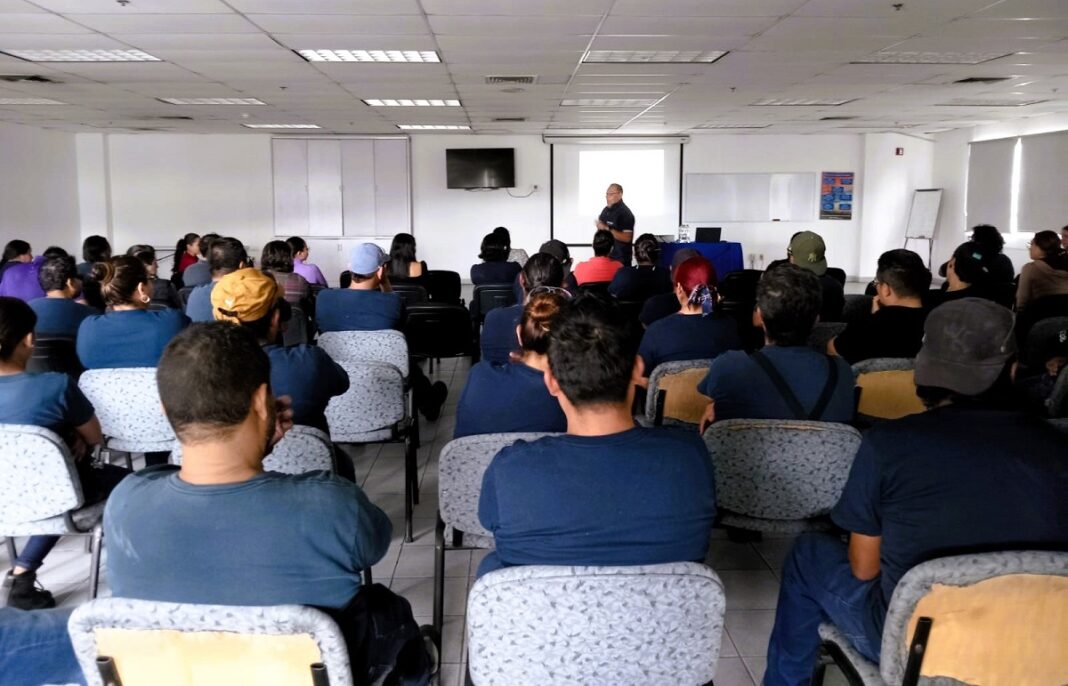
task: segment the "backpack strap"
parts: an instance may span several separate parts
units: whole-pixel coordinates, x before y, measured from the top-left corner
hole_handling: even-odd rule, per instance
[[[751,358],[758,364],[772,382],[796,419],[814,421],[820,419],[828,406],[838,382],[839,372],[835,358],[829,355],[825,355],[829,365],[827,380],[816,403],[811,412],[806,412],[799,400],[782,375],[762,352],[758,350],[751,354]]]
[[[827,380],[817,402],[809,416],[809,420],[819,420],[827,408],[837,384],[839,373],[838,367],[834,356],[826,355],[829,367]]]

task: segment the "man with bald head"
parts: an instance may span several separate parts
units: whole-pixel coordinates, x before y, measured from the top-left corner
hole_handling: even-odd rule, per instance
[[[614,239],[614,245],[609,256],[613,259],[620,261],[624,266],[629,266],[631,262],[635,220],[634,215],[622,200],[623,189],[620,184],[614,183],[609,185],[606,194],[606,204],[595,223],[598,229],[610,231]]]

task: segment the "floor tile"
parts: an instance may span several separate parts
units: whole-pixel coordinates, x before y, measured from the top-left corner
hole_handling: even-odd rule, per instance
[[[706,563],[716,571],[733,570],[767,570],[768,566],[763,557],[748,543],[736,543],[724,540],[712,540],[710,544],[708,553],[706,557]]]
[[[724,584],[726,594],[727,610],[775,609],[777,603],[778,589],[778,580],[772,572],[765,570],[738,570],[718,572],[720,577]]]
[[[749,672],[755,684],[760,684],[762,683],[767,661],[765,657],[744,657],[743,661]]]
[[[753,544],[756,551],[760,554],[778,578],[781,574],[782,564],[793,545],[795,537],[789,538],[767,539]]]
[[[714,681],[715,686],[755,686],[747,668],[741,658],[726,658],[719,660]]]
[[[774,622],[775,610],[727,610],[726,615],[726,629],[739,655],[746,657],[767,655],[768,642]]]
[[[394,574],[395,578],[434,576],[434,569],[435,549],[431,546],[423,546],[405,545],[402,550]],[[469,575],[471,552],[462,550],[446,551],[444,558],[445,564],[445,578],[460,577],[465,578]]]
[[[389,588],[404,597],[411,603],[413,615],[418,615],[433,616],[433,585],[434,581],[432,577],[423,578],[394,578]],[[446,578],[444,584],[444,615],[464,615],[466,610],[467,590],[467,578]]]

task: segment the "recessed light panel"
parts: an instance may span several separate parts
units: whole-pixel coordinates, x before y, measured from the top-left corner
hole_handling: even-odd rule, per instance
[[[243,124],[243,126],[252,129],[320,129],[320,126],[312,124]]]
[[[266,103],[256,98],[156,98],[165,103],[176,105],[240,105],[259,106],[266,105]]]
[[[363,101],[366,105],[374,107],[461,107],[460,101],[455,99],[364,99]]]
[[[1019,99],[965,98],[960,98],[944,103],[937,103],[936,106],[989,107],[1018,107],[1031,105],[1047,101],[1042,99],[1025,100]]]
[[[310,62],[365,62],[388,63],[440,63],[440,56],[434,51],[394,50],[356,50],[306,49],[296,51],[300,56]]]
[[[398,124],[397,127],[402,130],[435,130],[458,131],[468,131],[472,129],[469,125],[437,125],[415,124]]]
[[[712,123],[703,124],[695,128],[702,129],[757,129],[768,128],[771,124],[748,124],[736,123],[714,122]]]
[[[766,98],[750,104],[753,106],[839,106],[853,101],[855,99],[811,98]]]
[[[975,65],[1015,54],[1011,52],[931,52],[908,51],[881,51],[850,62],[856,64],[956,64]]]
[[[66,105],[67,103],[45,98],[37,98],[29,97],[27,98],[0,98],[0,106],[15,106],[38,105]]]
[[[590,50],[585,53],[581,62],[588,63],[712,63],[726,55],[728,51],[689,51],[667,50]]]
[[[28,49],[22,50],[15,49],[0,51],[2,53],[32,62],[158,62],[162,60],[145,52],[134,49],[89,49],[85,50],[69,49],[58,50],[38,49]]]
[[[566,99],[561,102],[561,106],[600,107],[648,107],[656,103],[656,99]]]

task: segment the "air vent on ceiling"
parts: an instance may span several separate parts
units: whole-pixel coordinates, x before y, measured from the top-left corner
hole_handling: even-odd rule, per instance
[[[527,121],[525,117],[495,117],[491,119],[494,122],[509,122],[514,123],[523,122]]]
[[[955,84],[990,84],[1010,80],[1010,77],[970,77],[958,80],[952,82]]]
[[[844,121],[857,119],[857,116],[828,116],[824,117],[820,117],[820,121]]]
[[[538,77],[535,75],[489,75],[484,77],[485,85],[510,84],[535,84]]]
[[[22,82],[39,83],[56,84],[61,82],[41,75],[19,74],[4,74],[0,76],[0,81],[11,82]]]

